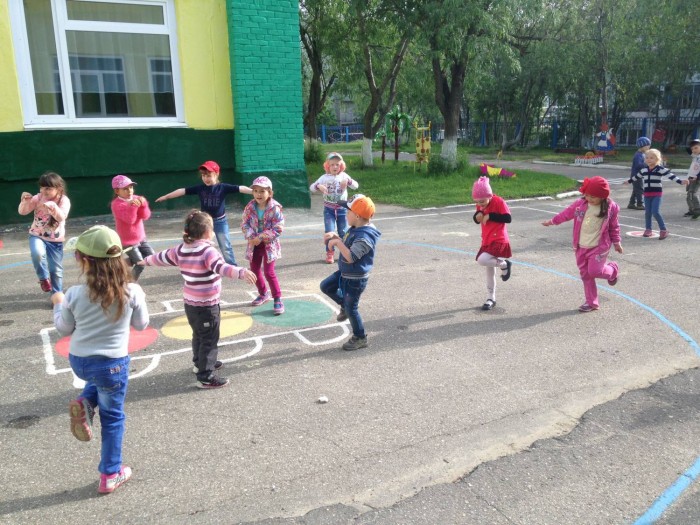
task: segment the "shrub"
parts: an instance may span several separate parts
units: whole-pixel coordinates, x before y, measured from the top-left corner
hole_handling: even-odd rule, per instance
[[[305,163],[319,163],[323,161],[325,157],[320,141],[308,138],[305,138],[304,143],[304,155]]]

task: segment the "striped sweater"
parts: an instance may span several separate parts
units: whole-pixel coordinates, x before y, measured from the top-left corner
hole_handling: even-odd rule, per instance
[[[144,263],[149,266],[178,266],[184,280],[183,295],[185,303],[194,306],[212,306],[219,303],[221,290],[221,276],[243,279],[246,269],[227,264],[216,249],[208,241],[198,240],[192,243],[183,243],[176,247],[153,254],[144,259]]]
[[[630,177],[629,181],[630,183],[634,180],[642,179],[643,185],[644,195],[650,197],[662,195],[662,179],[665,177],[682,185],[683,181],[670,171],[671,170],[660,165],[658,165],[651,169],[647,167],[643,168],[636,174]]]

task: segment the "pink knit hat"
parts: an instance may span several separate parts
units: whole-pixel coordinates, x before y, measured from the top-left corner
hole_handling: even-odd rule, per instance
[[[494,195],[493,194],[489,181],[489,178],[485,176],[482,176],[474,183],[472,191],[472,197],[474,200],[478,200],[490,198]]]

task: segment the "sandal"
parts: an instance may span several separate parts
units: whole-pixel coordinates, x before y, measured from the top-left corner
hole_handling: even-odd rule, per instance
[[[511,275],[511,268],[512,264],[510,260],[505,259],[506,267],[505,269],[502,269],[502,273],[501,278],[503,282],[508,281]]]
[[[496,304],[497,303],[493,300],[489,299],[482,305],[481,309],[484,311],[491,311]]]

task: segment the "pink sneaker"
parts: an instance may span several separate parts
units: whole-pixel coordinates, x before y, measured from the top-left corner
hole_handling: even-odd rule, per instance
[[[645,230],[643,234],[643,237],[651,237],[652,235],[652,230],[648,229],[649,230]]]
[[[250,305],[255,307],[263,304],[272,300],[272,298],[270,293],[269,291],[264,294],[265,295],[260,295],[254,299]]]
[[[615,277],[612,279],[608,280],[608,284],[611,286],[615,286],[616,285],[618,281],[619,269],[618,264],[615,262],[610,262],[610,265],[614,267],[615,269]]]
[[[669,235],[667,230],[661,230],[659,235],[659,239],[661,240],[666,239]]]
[[[594,306],[587,304],[589,303],[585,303],[578,307],[579,312],[586,313],[599,309],[599,306]]]
[[[132,474],[131,468],[127,466],[122,466],[119,472],[109,475],[101,474],[99,487],[98,488],[98,492],[104,494],[112,493],[117,488],[129,480]]]
[[[86,442],[91,440],[93,436],[92,428],[94,415],[94,409],[86,398],[80,397],[69,402],[69,411],[71,432],[77,440]]]
[[[273,314],[277,316],[283,314],[285,310],[283,303],[280,297],[274,301]]]
[[[43,279],[39,281],[40,286],[42,291],[47,292],[51,292],[51,283],[49,279]]]
[[[333,264],[334,262],[334,252],[333,250],[329,250],[326,254],[325,262],[329,264]]]

